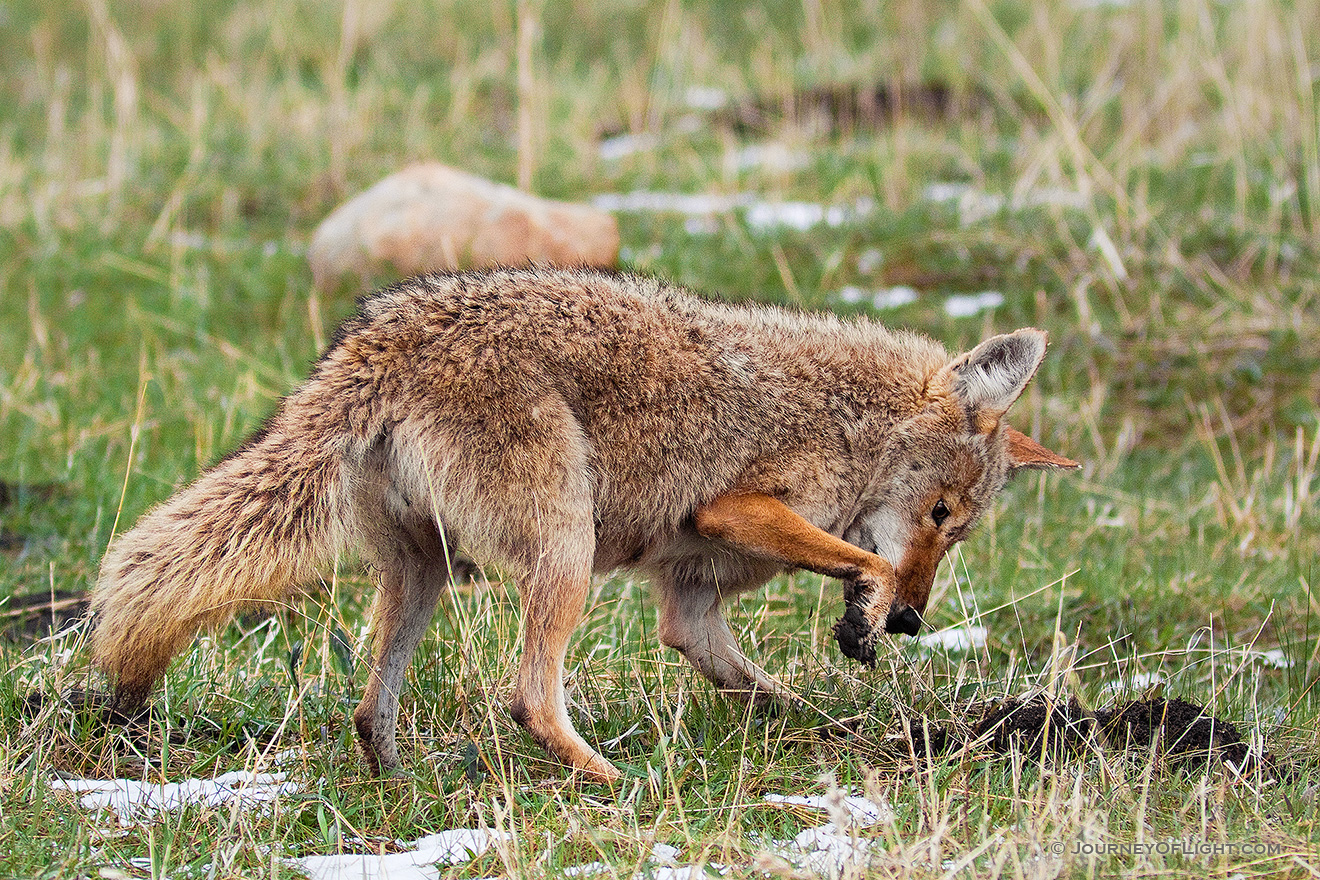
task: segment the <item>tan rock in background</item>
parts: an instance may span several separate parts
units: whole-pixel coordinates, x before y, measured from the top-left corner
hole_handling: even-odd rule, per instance
[[[543,199],[438,163],[421,163],[396,172],[338,207],[322,222],[313,235],[308,254],[315,286],[324,292],[334,288],[346,273],[362,278],[391,267],[402,278],[428,270],[451,270],[534,263],[564,266],[581,265],[607,267],[617,264],[619,236],[614,216],[589,206]]]

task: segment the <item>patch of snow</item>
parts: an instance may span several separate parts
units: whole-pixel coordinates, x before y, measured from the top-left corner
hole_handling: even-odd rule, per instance
[[[250,805],[270,803],[282,795],[296,793],[301,787],[281,773],[256,774],[246,771],[234,771],[209,779],[190,779],[177,783],[152,784],[130,779],[103,780],[55,778],[49,782],[52,788],[81,794],[80,803],[87,810],[109,809],[118,815],[121,825],[127,826],[142,821],[148,821],[161,811],[177,810],[190,805],[216,808],[237,801]]]
[[[809,165],[809,154],[799,150],[793,150],[781,143],[770,142],[745,146],[726,154],[725,165],[729,171],[742,171],[759,168],[780,172],[798,170]]]
[[[884,255],[883,251],[877,248],[870,248],[858,254],[857,261],[857,267],[858,271],[864,274],[871,274],[881,269],[884,263]]]
[[[710,111],[721,109],[729,102],[729,94],[724,90],[717,87],[693,85],[687,88],[684,94],[684,101],[688,108],[695,110]]]
[[[746,206],[747,225],[754,231],[763,232],[784,228],[805,231],[822,224],[833,228],[854,222],[875,210],[875,202],[868,198],[862,198],[850,205],[835,205],[827,206],[815,203],[794,201],[782,202],[755,201]]]
[[[1121,679],[1112,680],[1103,686],[1103,692],[1112,693],[1128,690],[1143,690],[1150,687],[1167,683],[1167,676],[1157,671],[1135,673],[1125,680]]]
[[[1003,294],[997,291],[984,291],[976,294],[957,294],[951,295],[945,300],[944,309],[947,315],[952,318],[960,318],[973,316],[981,312],[993,309],[1003,304],[1004,300]]]
[[[386,854],[357,854],[315,855],[285,861],[288,865],[304,873],[312,880],[437,880],[441,874],[440,867],[464,863],[483,855],[495,840],[508,836],[485,829],[452,829],[423,837],[411,843],[396,842],[410,848],[405,851]]]
[[[716,218],[708,216],[701,217],[687,217],[684,221],[684,229],[690,236],[704,236],[716,234],[720,228],[719,222]]]
[[[788,202],[759,202],[748,206],[746,214],[748,226],[755,230],[764,231],[782,227],[801,231],[805,231],[824,222],[834,221],[829,224],[835,227],[843,222],[842,209],[828,209],[820,204],[796,201]],[[831,210],[837,211],[834,215],[829,215]]]
[[[662,843],[655,843],[652,849],[650,856],[651,861],[663,864],[674,864],[681,852],[678,848],[668,844]]]
[[[917,291],[909,286],[900,285],[892,287],[870,290],[854,286],[848,286],[839,291],[839,297],[843,302],[853,304],[868,300],[873,309],[880,311],[887,310],[904,306],[916,301],[918,297]]]
[[[605,139],[598,146],[598,156],[605,161],[616,161],[635,154],[655,150],[661,142],[655,134],[644,133],[625,133]]]
[[[748,194],[729,195],[705,193],[692,194],[642,190],[636,190],[628,193],[605,193],[595,196],[592,200],[593,207],[612,212],[637,213],[675,213],[690,216],[701,216],[728,212],[753,200]]]
[[[651,880],[705,880],[709,875],[710,870],[721,876],[729,873],[730,869],[725,866],[710,863],[703,867],[693,866],[661,866],[644,870],[639,876],[651,878]]]
[[[955,203],[958,210],[960,223],[967,226],[995,216],[1006,210],[1020,210],[1033,207],[1056,207],[1074,210],[1084,209],[1089,202],[1087,198],[1076,191],[1050,187],[1027,190],[1009,197],[999,194],[986,192],[966,183],[936,182],[927,186],[923,192],[925,200],[940,203]]]
[[[1260,652],[1250,652],[1248,655],[1250,659],[1256,660],[1271,666],[1276,669],[1285,669],[1290,668],[1296,663],[1293,659],[1286,656],[1281,649],[1276,648]]]
[[[841,810],[850,821],[862,826],[870,826],[893,818],[892,810],[885,804],[877,805],[868,798],[852,795],[847,795],[840,791],[824,796],[787,795],[772,793],[764,795],[763,799],[766,803],[789,806],[802,806],[828,812]]]
[[[864,866],[869,856],[871,841],[839,833],[831,823],[823,826],[806,829],[794,837],[792,841],[779,845],[777,854],[800,867],[817,874],[835,877]]]
[[[963,652],[973,649],[985,648],[988,634],[986,627],[976,625],[965,627],[954,627],[925,634],[918,638],[918,644],[923,648],[930,650],[938,649],[948,652]]]
[[[877,804],[867,798],[848,794],[837,787],[824,796],[764,794],[765,802],[778,805],[807,807],[827,812],[833,821],[803,830],[788,841],[767,841],[768,848],[775,855],[801,869],[835,878],[865,865],[870,855],[871,840],[857,837],[856,830],[895,820],[893,811],[887,803]]]
[[[740,209],[745,210],[746,223],[754,232],[766,232],[784,228],[805,231],[821,224],[836,227],[856,222],[876,209],[874,200],[862,197],[849,205],[826,205],[797,201],[765,201],[749,193],[724,194],[704,193],[693,194],[638,190],[627,193],[601,193],[592,198],[592,205],[601,210],[619,213],[672,213],[690,217],[707,217]]]

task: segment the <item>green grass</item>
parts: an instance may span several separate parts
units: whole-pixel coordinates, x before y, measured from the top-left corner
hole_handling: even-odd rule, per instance
[[[876,670],[853,668],[828,635],[841,606],[837,585],[811,576],[779,578],[729,611],[742,644],[814,708],[747,717],[659,645],[646,584],[624,576],[600,581],[570,657],[569,695],[578,728],[629,773],[617,790],[572,786],[506,715],[519,626],[512,585],[453,591],[416,658],[399,726],[408,771],[383,783],[362,775],[347,717],[363,684],[368,578],[348,559],[308,601],[202,638],[171,670],[145,729],[104,728],[90,713],[25,698],[89,684],[76,638],[35,642],[12,635],[0,648],[0,876],[290,876],[279,857],[378,847],[452,827],[485,824],[516,833],[511,844],[445,876],[547,876],[598,858],[628,877],[657,841],[680,847],[682,862],[770,867],[763,846],[825,819],[761,804],[765,792],[822,793],[835,784],[888,801],[895,819],[864,832],[876,840],[867,876],[1311,876],[1320,866],[1317,823],[1320,542],[1320,137],[1316,79],[1320,17],[1310,5],[1277,2],[869,4],[821,0],[746,5],[658,3],[543,4],[530,93],[517,89],[515,12],[508,3],[381,4],[350,14],[335,4],[233,0],[190,7],[10,0],[0,10],[0,482],[0,600],[88,589],[109,536],[240,442],[306,372],[353,297],[314,298],[302,250],[315,224],[341,200],[409,161],[433,157],[506,181],[526,167],[537,192],[564,199],[643,189],[878,206],[855,223],[759,231],[737,210],[696,231],[672,214],[621,215],[630,265],[719,296],[857,312],[837,291],[909,283],[922,295],[884,320],[930,333],[954,349],[1029,323],[1051,332],[1051,351],[1013,423],[1085,465],[1080,474],[1019,478],[978,532],[942,566],[930,612],[934,626],[985,625],[986,647],[947,654],[887,640]],[[1187,770],[1099,751],[1052,763],[976,748],[914,767],[901,735],[907,718],[957,718],[968,702],[1061,688],[1093,706],[1141,693],[1135,675],[1165,675],[1164,693],[1204,704],[1272,752],[1284,773],[1238,779],[1220,766]],[[55,773],[174,779],[258,767],[288,748],[301,790],[270,812],[191,809],[121,831],[46,785]],[[758,132],[685,106],[690,86],[720,86],[735,105],[879,84],[948,89],[944,113],[909,112],[853,130],[773,118]],[[1067,854],[1052,862],[1052,841],[1131,844],[1169,838],[1278,844],[1275,855]],[[765,139],[807,157],[791,170],[737,166],[736,149]],[[924,197],[931,185],[954,183],[1005,199],[987,213]],[[946,316],[946,294],[1001,290],[1003,306],[968,319]],[[650,131],[658,146],[609,162],[596,154],[601,137]],[[529,108],[531,151],[518,156],[518,102]],[[1082,194],[1071,207],[1038,203],[1048,189]],[[1257,655],[1278,647],[1292,664],[1278,669]],[[851,719],[855,732],[836,736],[828,719]]]

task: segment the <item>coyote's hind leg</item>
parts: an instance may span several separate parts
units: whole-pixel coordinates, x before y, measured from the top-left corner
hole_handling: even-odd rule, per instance
[[[604,782],[622,775],[575,731],[568,715],[564,691],[564,663],[569,641],[584,611],[595,548],[593,456],[588,442],[569,405],[555,396],[521,398],[505,395],[500,418],[487,421],[484,433],[469,438],[461,452],[468,472],[496,477],[462,485],[462,532],[480,534],[479,543],[493,560],[512,575],[518,586],[523,613],[522,654],[510,708],[512,715],[544,749],[588,778]]]
[[[564,691],[564,662],[570,638],[580,620],[589,589],[589,566],[585,563],[575,572],[538,572],[520,579],[519,584],[524,610],[523,652],[510,713],[541,746],[560,760],[596,781],[608,782],[620,777],[621,773],[593,748],[576,732],[568,715]]]
[[[451,581],[450,564],[455,546],[445,536],[435,518],[417,508],[404,492],[392,446],[384,438],[366,453],[353,478],[355,517],[367,560],[377,570],[378,590],[372,613],[372,664],[363,697],[352,716],[365,759],[374,775],[388,774],[400,766],[396,735],[399,700],[408,666],[419,643],[429,628],[440,596]]]
[[[428,629],[441,594],[449,582],[449,573],[442,558],[438,561],[415,552],[406,554],[401,552],[395,555],[395,563],[379,573],[379,591],[372,615],[373,659],[367,687],[353,717],[365,757],[374,775],[387,774],[397,769],[400,763],[396,740],[397,715],[405,674],[418,644]]]

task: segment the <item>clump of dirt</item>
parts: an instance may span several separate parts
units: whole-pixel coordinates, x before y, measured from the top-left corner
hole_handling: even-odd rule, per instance
[[[980,115],[993,109],[995,102],[987,93],[973,88],[955,87],[939,81],[911,82],[894,81],[875,83],[829,83],[798,90],[791,94],[769,95],[727,105],[714,114],[715,123],[742,135],[767,136],[786,123],[826,132],[847,133],[880,129],[897,119],[950,120],[961,116]]]
[[[1042,749],[1059,756],[1068,752],[1080,751],[1090,739],[1096,720],[1086,712],[1074,697],[1065,702],[1057,702],[1038,698],[1030,701],[1004,700],[994,707],[976,724],[975,731],[977,738],[988,736],[991,747],[998,752],[1006,752],[1015,747],[1037,753]]]
[[[53,483],[18,483],[0,479],[0,508],[18,504],[25,497],[41,501],[49,501],[54,499],[63,492],[64,488],[61,484]]]
[[[1187,762],[1212,757],[1231,762],[1240,769],[1248,769],[1252,759],[1249,748],[1233,724],[1210,715],[1203,707],[1178,699],[1169,700],[1150,699],[1129,702],[1095,713],[1109,746],[1125,750],[1149,750],[1153,745],[1158,753],[1175,762]]]
[[[1212,716],[1204,707],[1179,699],[1146,699],[1123,702],[1090,713],[1073,697],[1061,701],[1039,696],[1027,700],[1007,699],[981,707],[978,717],[975,707],[969,707],[969,716],[977,719],[968,724],[934,723],[920,718],[910,725],[911,742],[918,757],[941,755],[974,742],[982,742],[998,754],[1018,750],[1057,759],[1092,748],[1141,755],[1153,752],[1173,765],[1184,766],[1213,759],[1229,762],[1243,772],[1260,762],[1268,768],[1272,763],[1271,755],[1253,756],[1234,724]]]
[[[1064,701],[1039,696],[1029,700],[1007,699],[979,706],[970,706],[965,717],[972,720],[964,723],[940,723],[918,718],[910,725],[910,735],[917,756],[944,754],[969,743],[983,740],[995,752],[1006,753],[1015,749],[1031,753],[1040,753],[1042,749],[1051,757],[1060,758],[1068,753],[1081,751],[1091,740],[1097,724],[1096,717],[1085,710],[1074,697]]]

